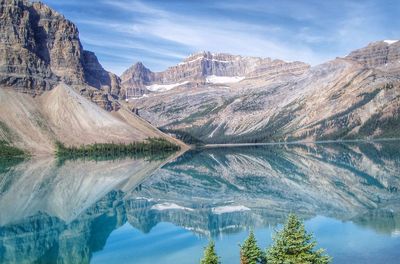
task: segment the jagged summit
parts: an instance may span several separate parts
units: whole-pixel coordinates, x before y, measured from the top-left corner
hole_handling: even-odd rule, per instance
[[[8,87],[27,93],[36,95],[55,87],[61,82],[73,86],[89,99],[108,110],[114,109],[112,98],[120,97],[120,81],[117,76],[103,69],[94,53],[84,50],[79,38],[79,32],[76,26],[62,15],[45,4],[38,2],[31,2],[23,0],[0,0],[0,15],[1,19],[0,30],[0,85]]]
[[[163,91],[182,86],[190,88],[197,87],[204,85],[223,84],[227,84],[239,82],[247,78],[266,76],[274,77],[280,74],[301,74],[308,70],[310,65],[300,62],[285,62],[281,60],[273,60],[269,58],[249,57],[224,53],[213,53],[208,51],[204,51],[191,55],[176,65],[170,67],[166,70],[162,72],[152,72],[141,63],[137,63],[124,72],[121,77],[124,88],[129,89],[145,88],[149,91]]]
[[[191,62],[197,60],[205,59],[206,60],[220,60],[221,62],[225,62],[229,61],[238,60],[245,58],[244,56],[228,54],[229,53],[216,53],[208,51],[200,51],[202,52],[197,52],[190,55],[179,64]],[[262,58],[254,57],[246,57],[249,58],[261,59]]]
[[[122,73],[121,77],[122,83],[122,84],[126,86],[133,85],[144,85],[151,81],[150,80],[152,72],[147,68],[146,68],[142,62],[137,62],[128,69]]]
[[[400,41],[396,40],[384,40],[382,41],[372,42],[365,47],[352,52],[344,58],[356,61],[367,67],[376,67],[385,66],[389,64],[398,64],[400,60]]]

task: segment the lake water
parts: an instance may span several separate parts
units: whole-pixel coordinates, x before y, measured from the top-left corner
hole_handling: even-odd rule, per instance
[[[138,160],[126,159],[110,161],[59,161],[51,159],[34,159],[23,162],[9,162],[0,164],[0,263],[132,263],[145,264],[170,263],[175,264],[198,263],[209,238],[215,239],[217,252],[221,258],[222,263],[239,263],[239,243],[243,242],[250,229],[254,229],[260,248],[265,249],[270,243],[274,230],[279,229],[289,213],[295,213],[305,221],[307,230],[313,233],[319,247],[323,247],[334,259],[333,263],[400,263],[400,141],[372,143],[322,144],[233,147],[192,150],[173,160]]]

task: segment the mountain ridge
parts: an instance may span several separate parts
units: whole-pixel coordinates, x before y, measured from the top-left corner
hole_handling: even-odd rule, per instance
[[[316,66],[303,68],[299,71],[291,64],[278,67],[269,64],[260,72],[264,73],[242,79],[238,82],[212,83],[203,82],[195,85],[186,83],[167,89],[155,91],[147,96],[136,98],[129,103],[138,109],[138,114],[154,125],[179,137],[205,143],[243,143],[302,140],[306,141],[366,138],[399,137],[397,121],[399,117],[400,79],[400,41],[392,41],[390,44],[380,40],[353,52],[343,58],[338,58]],[[192,61],[197,57],[190,57],[186,60]]]
[[[212,53],[208,51],[206,52],[200,52],[190,55],[181,62],[173,66],[169,67],[164,71],[158,72],[153,72],[144,66],[142,62],[138,62],[123,72],[121,76],[122,84],[125,89],[142,89],[144,93],[152,91],[157,91],[157,89],[151,89],[151,85],[169,85],[171,89],[183,85],[192,87],[199,86],[209,83],[213,83],[217,84],[226,82],[238,82],[246,78],[251,78],[268,74],[273,75],[279,72],[282,73],[286,70],[293,74],[300,74],[310,66],[305,63],[297,61],[293,62],[286,62],[282,60],[267,58],[233,55],[226,53]],[[217,78],[219,77],[225,77],[225,79]]]

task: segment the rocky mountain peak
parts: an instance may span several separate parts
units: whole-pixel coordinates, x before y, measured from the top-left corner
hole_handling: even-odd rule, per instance
[[[108,98],[120,95],[120,81],[118,77],[104,70],[94,53],[83,50],[79,37],[79,32],[76,26],[62,15],[41,2],[31,2],[24,0],[0,0],[0,85],[12,88],[29,94],[39,94],[54,87],[60,82],[76,87],[84,95],[107,109],[113,108]]]
[[[243,59],[243,57],[239,55],[233,55],[226,53],[213,53],[209,51],[201,51],[203,52],[199,52],[192,54],[188,57],[183,60],[179,65],[186,63],[190,63],[202,60],[213,60],[223,62],[235,61],[236,60]]]
[[[122,73],[121,77],[122,83],[123,86],[128,88],[135,87],[142,87],[150,83],[152,79],[153,73],[147,68],[145,66],[142,62],[138,62]]]
[[[134,73],[139,72],[152,72],[141,62],[137,62],[121,75],[123,76],[125,74],[129,74],[130,72]]]
[[[385,66],[389,64],[398,64],[400,61],[400,40],[385,40],[371,43],[365,47],[354,51],[344,58],[359,62],[360,63],[367,67],[374,67]]]

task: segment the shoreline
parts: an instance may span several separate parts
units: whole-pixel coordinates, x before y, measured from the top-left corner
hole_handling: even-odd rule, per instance
[[[208,144],[201,146],[196,146],[192,148],[207,148],[230,147],[234,147],[253,146],[257,146],[280,145],[284,145],[307,144],[317,144],[340,143],[368,143],[379,142],[396,141],[400,141],[400,138],[384,138],[380,139],[365,139],[343,140],[333,140],[311,141],[300,141],[276,142],[254,143],[235,143],[213,144]]]

